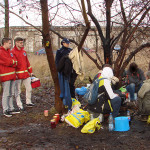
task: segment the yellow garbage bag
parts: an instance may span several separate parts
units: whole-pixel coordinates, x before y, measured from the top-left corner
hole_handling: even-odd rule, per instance
[[[102,127],[101,126],[99,118],[96,118],[90,121],[86,124],[84,126],[81,130],[82,133],[94,133],[97,128],[98,130]]]
[[[150,124],[150,114],[148,117],[147,123]]]
[[[74,98],[72,98],[72,108],[77,105],[80,107],[81,107],[81,103],[77,100]]]
[[[78,128],[79,127],[90,120],[90,116],[89,112],[85,111],[81,109],[75,113],[71,114],[65,118],[65,122],[72,126],[73,127]]]

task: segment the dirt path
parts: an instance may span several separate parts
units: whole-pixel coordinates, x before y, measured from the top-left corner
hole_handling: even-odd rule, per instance
[[[54,93],[53,89],[46,89],[44,90],[39,90],[38,95],[37,93],[32,95],[33,102],[37,105],[32,108],[25,108],[27,109],[19,114],[15,115],[14,114],[11,118],[7,118],[2,115],[2,111],[0,111],[0,149],[13,149],[18,150],[22,149],[57,150],[73,150],[77,149],[82,150],[128,150],[150,150],[150,125],[148,125],[144,122],[139,121],[137,116],[133,118],[132,123],[130,127],[130,131],[124,132],[108,132],[108,126],[106,122],[103,123],[103,128],[93,134],[82,134],[81,131],[82,127],[76,129],[70,126],[65,123],[59,123],[55,129],[51,129],[50,124],[50,120],[54,112],[48,117],[44,117],[43,112],[44,109],[49,109],[53,107],[54,103]],[[22,97],[24,104],[25,102],[24,93]],[[48,91],[52,91],[50,95]]]

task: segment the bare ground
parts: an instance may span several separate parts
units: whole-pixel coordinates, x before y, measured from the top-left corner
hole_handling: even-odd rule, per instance
[[[54,105],[54,92],[53,88],[48,88],[43,84],[37,91],[33,91],[32,97],[32,101],[37,105],[32,108],[25,108],[25,110],[19,114],[14,115],[10,118],[3,117],[2,110],[1,108],[0,115],[0,149],[6,149],[10,150],[12,149],[16,150],[27,149],[36,150],[34,149],[41,150],[73,150],[77,149],[82,150],[138,150],[150,150],[150,125],[146,124],[146,122],[142,122],[139,120],[139,116],[135,116],[132,120],[132,123],[129,131],[125,132],[109,132],[108,127],[107,120],[102,124],[104,129],[101,129],[92,134],[82,134],[81,131],[82,127],[76,129],[67,125],[64,121],[63,123],[59,123],[55,129],[51,129],[50,125],[50,121],[55,112],[51,109]],[[43,112],[46,109],[51,110],[49,117],[44,117]],[[24,91],[21,96],[25,106],[25,96]]]

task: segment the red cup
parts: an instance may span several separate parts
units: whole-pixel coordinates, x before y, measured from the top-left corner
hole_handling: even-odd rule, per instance
[[[57,116],[53,116],[53,118],[55,121],[55,122],[57,126],[58,122]]]
[[[60,115],[59,114],[55,114],[56,117],[57,115],[57,120],[59,123],[60,117]]]
[[[51,122],[51,128],[56,128],[56,126],[55,119],[52,119]]]

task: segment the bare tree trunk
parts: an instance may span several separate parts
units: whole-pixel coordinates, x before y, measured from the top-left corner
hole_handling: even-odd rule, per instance
[[[9,4],[8,0],[5,0],[5,33],[4,37],[9,37]]]
[[[48,5],[47,0],[40,0],[41,5],[42,17],[42,33],[44,45],[46,52],[49,65],[52,77],[54,82],[55,90],[55,106],[56,110],[60,113],[62,113],[63,108],[63,104],[61,99],[59,98],[60,92],[59,82],[56,68],[55,64],[54,57],[52,50],[51,39],[49,31],[49,25],[50,27],[48,16]]]
[[[111,55],[112,57],[111,44],[110,34],[111,32],[110,28],[111,18],[111,7],[113,0],[108,0],[110,1],[106,0],[105,0],[106,4],[106,18],[107,22],[106,27],[106,37],[105,41],[103,45],[104,51],[104,60],[106,64],[112,64]]]
[[[113,0],[107,1],[109,0],[105,0],[106,6],[106,18],[107,22],[106,27],[106,36],[104,37],[101,26],[100,25],[98,21],[94,15],[93,14],[91,8],[91,4],[90,0],[87,0],[88,10],[88,14],[91,18],[95,25],[97,29],[102,42],[104,53],[104,62],[110,64],[112,64],[111,57],[112,54],[111,49],[111,44],[110,33],[110,29],[111,13],[111,6],[113,2]]]

